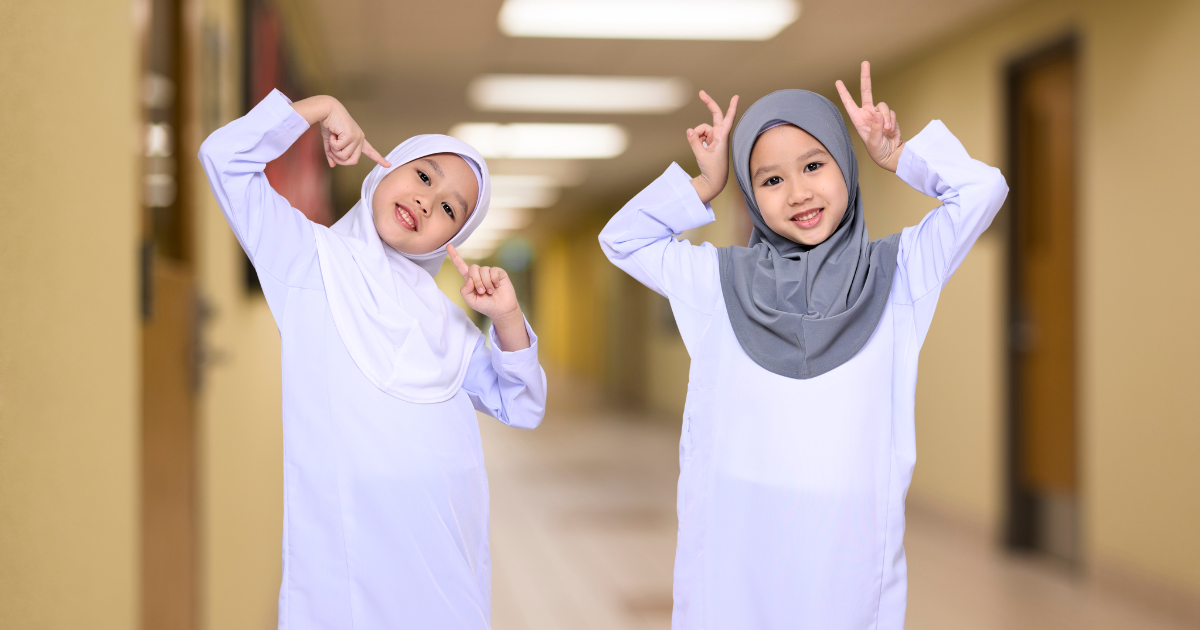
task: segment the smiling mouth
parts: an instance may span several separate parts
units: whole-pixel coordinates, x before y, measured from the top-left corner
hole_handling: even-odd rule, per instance
[[[402,226],[411,231],[417,231],[418,224],[419,222],[415,214],[414,214],[405,206],[401,204],[396,204],[396,208],[395,212],[398,220]]]
[[[823,214],[823,208],[816,208],[792,215],[790,220],[799,227],[803,229],[808,229],[816,226],[820,221]]]

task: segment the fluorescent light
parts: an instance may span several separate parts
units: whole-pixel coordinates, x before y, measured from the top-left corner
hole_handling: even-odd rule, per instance
[[[575,112],[582,113],[667,113],[677,110],[691,100],[691,89],[687,82],[680,78],[560,75],[498,75],[483,75],[472,81],[468,88],[468,97],[475,108],[486,111]]]
[[[540,208],[549,207],[555,204],[559,198],[557,182],[552,177],[535,175],[492,175],[491,180],[491,207],[496,208]]]
[[[485,158],[522,158],[597,159],[617,157],[627,148],[627,134],[621,126],[609,124],[526,123],[505,124],[491,123],[462,123],[452,128],[449,134],[473,145]]]
[[[471,240],[481,231],[490,232],[501,232],[520,229],[530,224],[533,217],[533,211],[525,208],[510,208],[498,207],[490,209],[482,224],[478,227],[476,233],[472,235]]]
[[[501,8],[498,19],[500,30],[506,35],[516,37],[699,40],[770,40],[799,17],[800,10],[797,0],[506,0]]]

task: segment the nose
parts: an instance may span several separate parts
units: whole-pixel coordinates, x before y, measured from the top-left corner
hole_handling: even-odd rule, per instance
[[[418,207],[418,211],[425,215],[429,215],[430,211],[427,204],[420,198],[414,198],[415,203]]]
[[[789,203],[796,205],[804,204],[812,199],[814,195],[812,191],[809,187],[797,182],[793,181],[789,193]]]

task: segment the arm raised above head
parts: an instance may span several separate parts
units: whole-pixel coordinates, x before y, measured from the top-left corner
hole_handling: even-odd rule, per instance
[[[903,229],[900,241],[896,272],[908,288],[905,300],[915,304],[927,297],[933,297],[931,304],[936,303],[936,295],[962,263],[978,238],[988,227],[1004,203],[1009,190],[1005,179],[999,170],[969,156],[964,147],[940,120],[934,120],[919,134],[907,142],[898,161],[897,175],[916,190],[939,199],[942,205],[928,213],[918,225]],[[931,308],[917,314],[926,329],[932,314]]]

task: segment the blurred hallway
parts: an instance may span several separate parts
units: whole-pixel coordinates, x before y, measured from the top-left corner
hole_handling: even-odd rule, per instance
[[[678,465],[678,429],[660,417],[608,411],[559,378],[551,381],[556,391],[544,424],[534,432],[515,431],[485,416],[479,417],[491,487],[493,574],[493,622],[495,630],[669,630],[676,521],[674,507]],[[1072,576],[1069,569],[1055,561],[1005,553],[979,533],[910,504],[906,544],[910,577],[907,627],[913,630],[1172,630],[1192,627]]]

